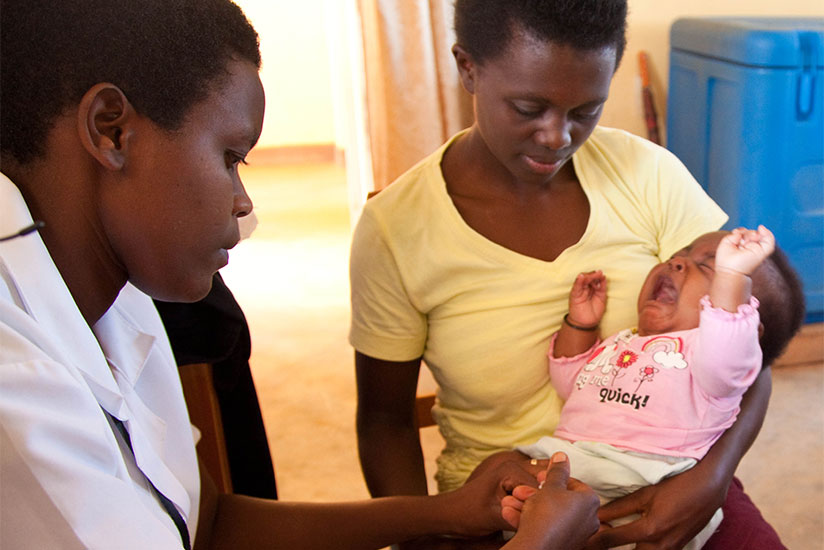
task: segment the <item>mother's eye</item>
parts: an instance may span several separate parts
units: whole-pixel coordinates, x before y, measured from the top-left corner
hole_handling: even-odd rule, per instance
[[[577,110],[573,112],[574,118],[580,120],[591,120],[597,118],[600,114],[601,108],[600,106],[594,109],[587,109]]]
[[[511,106],[514,111],[520,116],[528,118],[532,118],[540,116],[543,112],[543,108],[535,106],[520,105],[516,103],[512,103]]]

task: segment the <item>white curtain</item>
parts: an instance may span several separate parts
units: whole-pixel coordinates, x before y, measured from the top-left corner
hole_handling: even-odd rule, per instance
[[[372,162],[373,190],[380,190],[418,161],[438,147],[455,132],[470,125],[472,120],[471,99],[461,86],[451,50],[454,39],[452,24],[452,0],[358,0],[362,31],[368,139]]]

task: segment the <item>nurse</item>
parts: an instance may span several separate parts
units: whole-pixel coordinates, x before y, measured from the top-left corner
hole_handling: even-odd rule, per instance
[[[398,497],[353,503],[303,504],[218,494],[207,473],[199,471],[193,435],[169,343],[151,300],[195,301],[208,294],[214,273],[228,262],[228,252],[239,240],[238,220],[253,209],[236,170],[259,138],[264,109],[257,35],[238,7],[226,0],[3,0],[0,12],[0,166],[0,238],[0,281],[0,548],[178,549],[199,548],[377,548],[424,534],[481,535],[505,528],[499,500],[521,484],[536,486],[539,469],[515,464],[486,464],[473,481],[457,491],[435,497]],[[561,453],[547,470],[544,488],[526,504],[518,535],[505,546],[510,549],[576,547],[597,529],[597,498],[588,488],[568,481],[568,463]],[[334,473],[317,466],[317,483],[335,483]]]

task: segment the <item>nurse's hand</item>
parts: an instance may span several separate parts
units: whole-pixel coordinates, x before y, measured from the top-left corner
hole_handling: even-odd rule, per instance
[[[538,487],[537,475],[546,468],[548,461],[532,461],[524,454],[512,450],[494,454],[482,462],[473,472],[462,487],[454,491],[439,494],[436,498],[440,500],[446,499],[450,504],[443,506],[451,512],[442,516],[449,525],[443,537],[427,537],[405,542],[399,545],[400,550],[498,550],[504,542],[500,530],[511,528],[503,517],[501,502],[518,487]]]
[[[539,488],[527,486],[517,487],[511,496],[506,497],[502,503],[502,513],[512,525],[518,527],[515,536],[503,548],[507,550],[533,550],[562,548],[567,549],[582,548],[588,538],[598,530],[599,524],[597,515],[599,500],[596,494],[586,485],[569,477],[569,461],[564,453],[555,453],[551,459],[549,467],[540,477],[544,480]]]

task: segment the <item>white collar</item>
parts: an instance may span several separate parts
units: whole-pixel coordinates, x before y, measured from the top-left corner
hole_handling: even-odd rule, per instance
[[[23,330],[32,336],[31,340],[50,356],[73,365],[82,373],[102,407],[112,415],[120,417],[123,403],[120,393],[99,344],[76,305],[39,234],[35,232],[24,237],[0,243],[0,257],[11,274],[28,315],[35,321],[36,327],[28,326]],[[33,222],[26,204],[17,187],[4,175],[0,174],[0,202],[3,206],[4,215],[0,221],[0,234],[11,234]]]
[[[39,234],[35,232],[23,237],[0,243],[0,260],[11,275],[16,292],[22,300],[24,311],[13,307],[5,309],[2,321],[22,334],[54,360],[73,367],[80,372],[100,406],[111,415],[126,423],[131,435],[137,465],[157,488],[178,505],[187,518],[190,512],[190,503],[186,491],[162,460],[166,431],[165,422],[149,409],[134,389],[155,343],[155,337],[142,331],[128,315],[129,307],[153,308],[150,299],[129,284],[125,287],[116,301],[91,330],[76,305]],[[0,220],[0,235],[13,234],[34,221],[18,188],[4,175],[0,173],[0,204],[4,213]],[[140,422],[132,422],[132,415],[140,417]],[[119,376],[125,378],[119,386],[116,380]],[[104,344],[105,354],[94,332]]]

